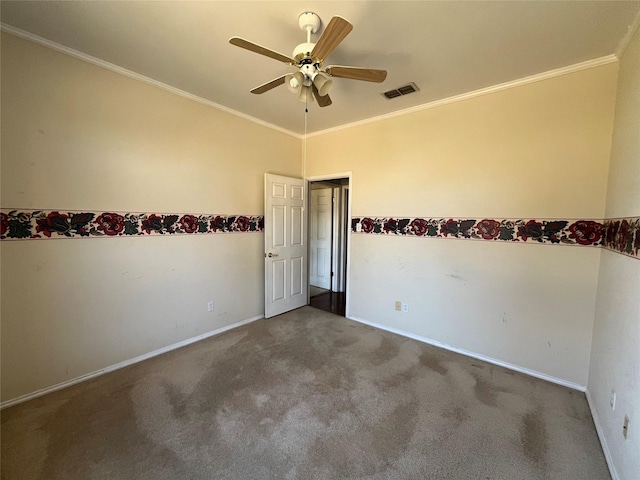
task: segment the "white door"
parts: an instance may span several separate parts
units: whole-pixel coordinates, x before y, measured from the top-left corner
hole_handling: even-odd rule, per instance
[[[307,304],[307,286],[306,217],[306,196],[303,179],[293,178],[269,174],[265,174],[265,216],[264,220],[265,242],[265,318],[275,316]]]
[[[326,289],[331,289],[332,213],[332,187],[313,189],[311,193],[310,218],[310,284],[314,286]]]

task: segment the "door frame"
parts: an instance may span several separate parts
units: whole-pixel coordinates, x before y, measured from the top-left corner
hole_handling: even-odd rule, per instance
[[[334,203],[333,207],[333,221],[334,227],[336,223],[346,225],[347,229],[343,232],[332,228],[332,243],[335,256],[332,259],[332,270],[337,273],[332,278],[332,290],[346,293],[346,270],[347,248],[347,232],[350,228],[348,221],[349,217],[345,208],[348,208],[349,202],[349,185],[341,185],[340,187],[336,186],[333,192],[338,198]]]
[[[350,225],[352,217],[353,187],[352,172],[347,172],[319,175],[307,176],[304,178],[307,191],[307,205],[310,205],[310,182],[317,182],[344,179],[348,179],[348,190],[349,188],[347,211],[347,229],[345,252],[346,257],[345,278],[345,318],[350,318],[351,266],[351,238],[352,230]],[[307,228],[307,304],[310,303],[309,274],[309,264],[310,260],[309,243],[309,237],[310,233]],[[307,224],[309,224],[310,209],[308,207],[307,212]]]

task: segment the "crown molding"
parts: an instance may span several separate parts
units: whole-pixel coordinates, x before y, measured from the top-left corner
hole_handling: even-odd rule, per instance
[[[618,59],[620,59],[624,53],[636,31],[640,26],[640,9],[636,15],[634,20],[628,28],[626,33],[619,43],[616,49],[615,54]]]
[[[327,129],[307,134],[306,138],[313,137],[414,113],[424,110],[441,106],[512,88],[545,80],[612,63],[617,62],[640,24],[640,12],[615,52],[617,53],[507,82],[404,109]],[[5,32],[52,49],[59,52],[128,77],[165,90],[182,97],[233,115],[302,140],[305,136],[245,114],[166,84],[87,54],[9,25],[0,22],[0,29]]]
[[[434,108],[449,104],[466,100],[480,96],[550,79],[577,72],[617,62],[619,58],[614,54],[560,68],[525,77],[500,84],[438,100],[367,119],[308,134],[308,137],[317,136],[384,120],[414,113],[428,109]]]
[[[90,55],[52,41],[39,36],[4,23],[0,23],[0,29],[5,32],[86,62],[103,68],[141,82],[157,87],[174,94],[201,104],[241,118],[263,126],[297,138],[302,139],[302,135],[229,108],[206,99],[161,82]]]

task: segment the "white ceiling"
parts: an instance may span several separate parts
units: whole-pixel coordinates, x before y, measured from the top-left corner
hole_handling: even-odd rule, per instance
[[[382,115],[548,71],[612,55],[624,39],[640,9],[639,1],[252,1],[1,1],[0,18],[7,31],[18,29],[97,58],[296,134],[304,133],[304,106],[284,85],[258,96],[249,92],[254,87],[293,70],[286,64],[228,44],[229,37],[240,36],[289,56],[297,44],[306,41],[305,33],[298,27],[298,15],[304,11],[315,11],[326,25],[333,15],[345,17],[355,28],[328,58],[326,63],[385,69],[389,72],[385,83],[379,84],[336,78],[330,94],[334,105],[323,108],[311,103],[308,118],[308,133],[315,132]],[[414,81],[421,91],[389,101],[380,93]]]

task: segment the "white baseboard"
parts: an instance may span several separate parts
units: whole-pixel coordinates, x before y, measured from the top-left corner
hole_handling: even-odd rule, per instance
[[[22,403],[53,392],[82,382],[90,379],[134,364],[168,352],[188,345],[196,342],[255,321],[264,318],[264,315],[260,315],[202,334],[130,359],[104,368],[76,378],[17,397],[0,403],[0,410],[17,404]]]
[[[542,373],[479,354],[469,351],[453,347],[444,343],[397,329],[365,320],[355,317],[349,316],[348,318],[357,322],[410,338],[421,342],[441,348],[473,358],[480,360],[531,376],[570,388],[582,392],[586,392],[586,386],[578,384]]]
[[[598,415],[593,403],[590,392],[586,388],[585,393],[590,410],[599,440],[607,463],[612,480],[618,480],[619,478],[613,460],[611,453],[609,449]]]
[[[61,383],[0,403],[0,410],[47,394],[145,360],[224,332],[263,318],[262,314],[176,343],[119,363]],[[473,358],[481,360],[512,370],[557,384],[583,392],[587,391],[586,387],[578,384],[554,377],[532,370],[472,352],[450,346],[441,342],[383,325],[372,322],[352,316],[347,316],[351,320],[413,339],[428,344]],[[595,412],[592,407],[594,419],[608,463],[611,461],[597,422]]]

